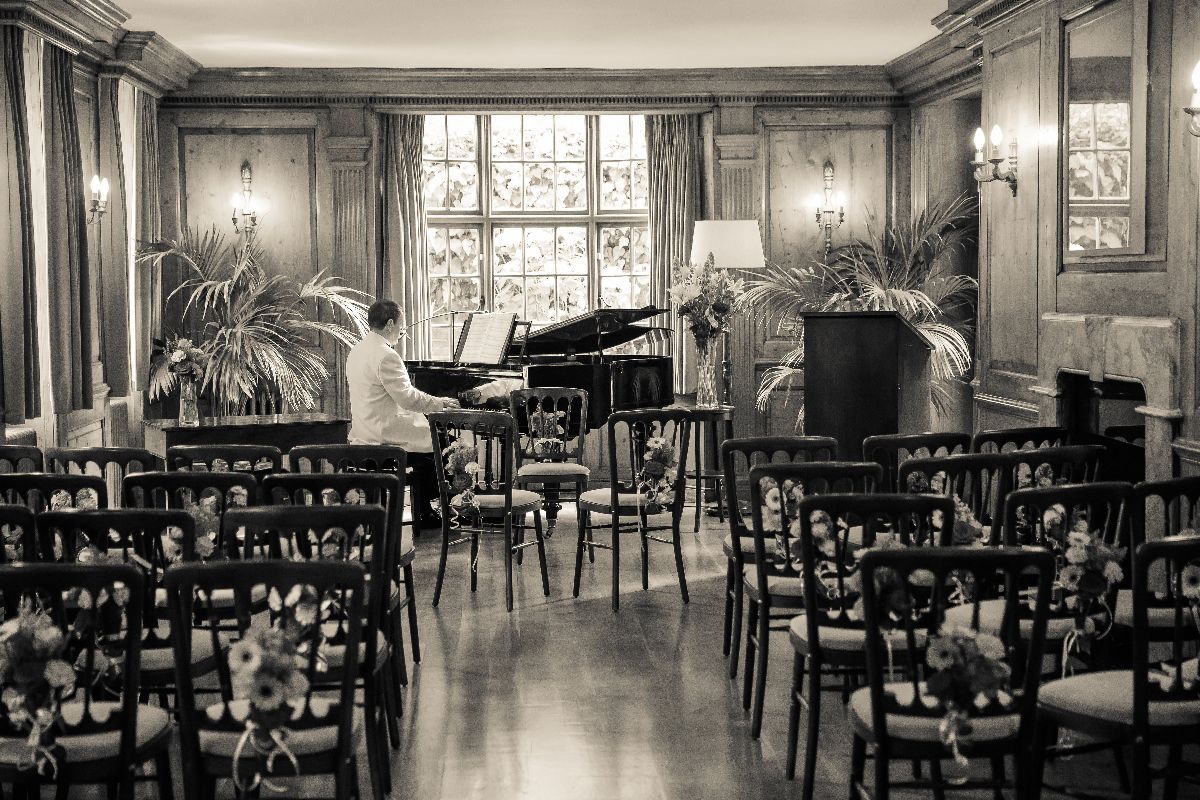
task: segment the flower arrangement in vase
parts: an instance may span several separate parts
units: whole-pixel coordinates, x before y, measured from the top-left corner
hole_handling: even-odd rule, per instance
[[[675,485],[678,467],[678,460],[675,446],[666,437],[657,436],[646,439],[643,455],[642,465],[637,477],[636,488],[644,514],[658,514],[668,509],[675,502]]]
[[[938,699],[946,712],[939,726],[939,737],[959,765],[965,767],[967,762],[959,746],[968,740],[972,732],[971,715],[991,704],[1011,705],[1012,698],[1008,691],[1011,669],[1004,661],[1006,654],[1004,644],[997,636],[963,627],[944,627],[929,642],[926,652],[926,663],[930,671],[926,679],[926,692]]]
[[[450,500],[451,523],[456,526],[460,520],[471,520],[478,516],[479,504],[474,492],[479,480],[479,474],[484,470],[478,461],[478,452],[477,447],[457,439],[442,450],[445,476],[452,493]]]
[[[690,265],[676,264],[672,271],[672,285],[668,292],[677,305],[677,312],[687,323],[695,339],[698,352],[696,405],[700,407],[713,407],[719,404],[716,381],[715,338],[729,330],[730,318],[736,302],[744,294],[743,281],[732,277],[732,270],[718,269],[710,253],[703,265]]]
[[[198,427],[200,423],[198,405],[198,387],[204,377],[208,356],[206,352],[187,338],[175,338],[167,342],[164,348],[168,372],[178,381],[180,389],[180,397],[178,421],[181,426]]]

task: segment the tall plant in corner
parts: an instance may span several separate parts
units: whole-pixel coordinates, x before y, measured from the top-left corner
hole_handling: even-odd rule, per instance
[[[802,313],[817,311],[891,310],[901,314],[927,337],[933,346],[931,364],[933,379],[931,400],[935,408],[944,412],[951,396],[950,383],[966,376],[971,369],[974,310],[978,284],[974,277],[953,273],[953,255],[974,239],[977,225],[977,206],[966,193],[950,202],[932,204],[911,218],[881,227],[872,217],[866,221],[866,237],[836,248],[826,256],[793,266],[772,269],[756,275],[738,305],[771,330],[789,335],[794,345],[779,365],[765,372],[756,396],[760,410],[767,406],[775,390],[803,371]]]
[[[260,391],[268,391],[293,409],[313,409],[330,372],[323,352],[313,341],[327,336],[340,346],[353,346],[367,331],[365,295],[322,271],[303,283],[290,276],[268,273],[264,251],[251,241],[230,245],[215,227],[211,231],[188,230],[181,239],[154,242],[139,251],[138,262],[160,268],[164,260],[173,259],[183,267],[184,279],[167,298],[168,304],[176,295],[186,298],[175,335],[188,335],[207,356],[199,390],[211,397],[214,407],[226,414],[238,414]],[[170,370],[165,344],[157,341],[151,364],[149,395],[152,401],[175,390],[178,377]]]

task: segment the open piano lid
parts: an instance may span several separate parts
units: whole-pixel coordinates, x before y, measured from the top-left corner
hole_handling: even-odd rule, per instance
[[[531,333],[525,338],[514,338],[509,349],[510,355],[520,355],[523,346],[525,354],[530,356],[578,353],[591,353],[621,345],[646,335],[652,331],[668,329],[642,326],[634,324],[667,312],[652,305],[637,309],[611,308],[597,309],[545,327]]]

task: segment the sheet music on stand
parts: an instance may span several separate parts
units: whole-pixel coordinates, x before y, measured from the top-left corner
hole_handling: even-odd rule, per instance
[[[515,328],[517,315],[513,313],[495,312],[493,313],[473,313],[468,316],[463,328],[455,361],[460,364],[486,364],[490,365],[502,363],[507,353]]]

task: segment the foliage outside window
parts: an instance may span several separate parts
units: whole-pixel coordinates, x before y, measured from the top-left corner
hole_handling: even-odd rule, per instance
[[[510,311],[538,326],[559,321],[597,307],[636,307],[650,303],[650,258],[647,225],[647,182],[644,119],[641,115],[518,114],[510,115],[427,115],[425,119],[424,169],[429,255],[431,312]],[[450,357],[449,315],[434,320],[433,357]],[[454,336],[462,321],[456,317]]]

